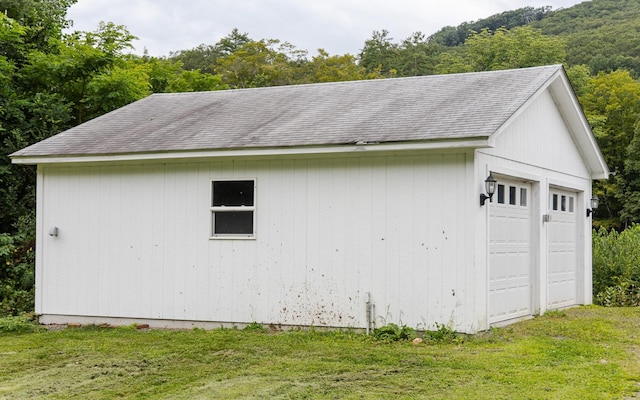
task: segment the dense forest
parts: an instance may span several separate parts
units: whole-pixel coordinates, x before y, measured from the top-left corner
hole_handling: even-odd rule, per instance
[[[235,29],[217,42],[174,52],[165,57],[137,56],[130,53],[135,36],[126,27],[113,22],[102,23],[92,32],[62,33],[68,26],[67,9],[78,0],[0,0],[0,97],[0,315],[17,313],[32,308],[35,187],[35,168],[10,164],[9,153],[153,93],[219,90],[336,81],[387,78],[514,68],[563,63],[613,174],[609,181],[597,182],[594,189],[601,201],[595,216],[595,224],[619,229],[640,221],[640,57],[640,3],[636,0],[592,0],[564,9],[526,7],[440,30],[430,35],[418,32],[396,42],[387,30],[374,31],[358,54],[331,55],[320,48],[315,57],[287,41],[271,38],[256,39]]]

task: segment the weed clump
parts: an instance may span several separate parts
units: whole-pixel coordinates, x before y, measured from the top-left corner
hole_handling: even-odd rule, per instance
[[[425,331],[425,338],[438,343],[450,343],[455,342],[459,340],[461,336],[453,330],[449,328],[443,324],[435,323],[437,330]]]
[[[42,327],[35,322],[30,314],[24,314],[17,316],[8,316],[0,318],[0,333],[10,332],[11,333],[34,332],[42,329]]]
[[[373,332],[373,337],[377,340],[388,342],[393,342],[405,340],[413,340],[416,336],[416,330],[405,325],[399,326],[393,323],[390,323],[382,327],[376,328]]]
[[[244,327],[242,330],[246,332],[251,332],[266,333],[270,331],[261,324],[257,322],[252,322]]]

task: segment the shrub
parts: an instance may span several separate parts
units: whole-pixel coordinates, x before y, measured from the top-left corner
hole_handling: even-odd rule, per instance
[[[640,306],[640,225],[635,225],[619,233],[613,229],[609,231],[603,228],[593,231],[593,285],[594,303],[606,306]]]
[[[390,342],[404,340],[410,340],[416,337],[416,334],[414,329],[406,326],[406,325],[399,326],[393,323],[390,323],[382,327],[376,328],[373,332],[373,337],[378,340]]]
[[[33,332],[39,330],[43,328],[36,324],[32,319],[31,315],[21,315],[19,316],[9,316],[0,318],[0,333],[5,332],[17,333],[18,332]]]
[[[425,338],[428,338],[433,341],[438,342],[455,342],[458,338],[458,334],[453,330],[449,328],[443,324],[436,323],[436,330],[430,331],[425,331]]]
[[[34,304],[35,260],[33,232],[33,216],[27,216],[20,219],[17,225],[18,233],[14,235],[0,232],[0,316],[14,316],[24,313],[33,311]]]

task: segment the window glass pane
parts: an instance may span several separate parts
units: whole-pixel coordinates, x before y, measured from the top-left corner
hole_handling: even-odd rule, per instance
[[[516,205],[516,188],[517,187],[511,186],[509,188],[509,204],[512,205]]]
[[[213,182],[213,206],[254,206],[254,182],[250,180],[248,181],[217,181]]]
[[[553,204],[552,209],[554,210],[558,210],[558,196],[557,194],[553,194]]]
[[[525,207],[527,206],[527,189],[525,188],[520,188],[520,206]]]
[[[504,204],[505,200],[505,186],[500,184],[498,186],[497,195],[498,197],[497,202],[500,204]]]
[[[561,196],[561,211],[566,211],[566,196],[562,195],[564,196]]]
[[[253,211],[236,211],[232,212],[214,212],[214,234],[253,234]]]
[[[574,198],[575,197],[571,196],[569,198],[569,212],[573,213],[574,211]]]

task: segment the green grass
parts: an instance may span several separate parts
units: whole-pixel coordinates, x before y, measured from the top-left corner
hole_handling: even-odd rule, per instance
[[[347,332],[293,332],[266,333],[255,326],[252,330],[176,331],[100,328],[92,327],[54,331],[14,329],[0,331],[0,398],[89,398],[93,399],[146,398],[196,399],[200,398],[285,399],[311,398],[316,399],[614,399],[631,398],[640,387],[640,309],[584,307],[560,312],[469,337],[457,337],[445,342],[426,341],[418,346],[406,341],[389,343]]]

